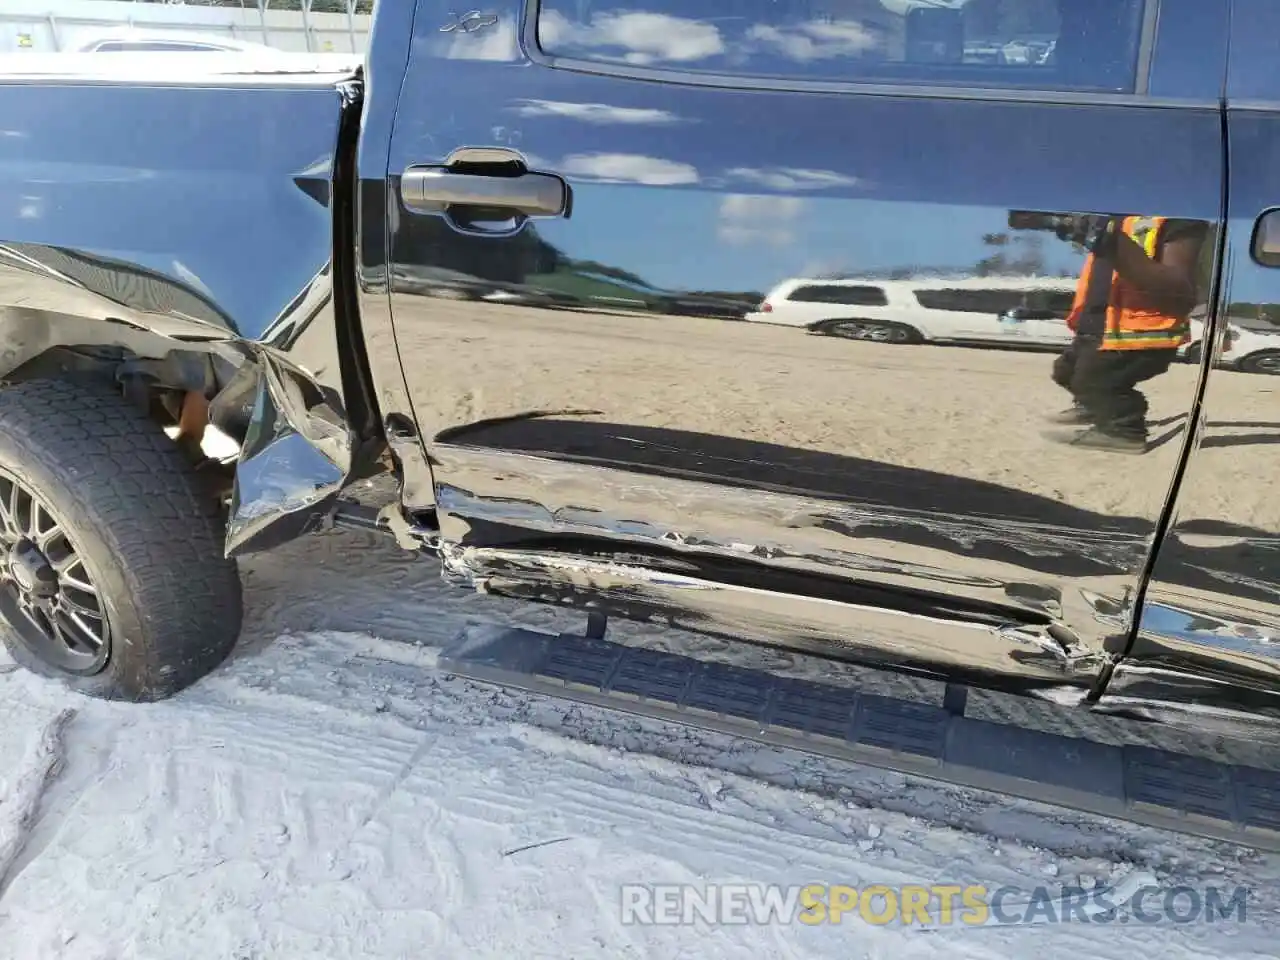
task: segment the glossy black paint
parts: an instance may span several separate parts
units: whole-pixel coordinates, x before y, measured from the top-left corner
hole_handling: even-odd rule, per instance
[[[1061,90],[1126,94],[1142,87],[1134,78],[1145,64],[1153,8],[1143,0],[1073,0],[1074,19],[1061,17],[1056,1],[1020,0],[1016,3],[969,2],[945,5],[899,0],[850,0],[831,9],[804,2],[739,2],[729,11],[715,0],[646,0],[641,4],[608,0],[589,5],[557,0],[540,0],[536,24],[531,17],[526,50],[542,52],[545,61],[594,69],[648,69],[664,80],[677,73],[684,79],[732,87],[753,84],[906,84],[1012,90]],[[1012,43],[1025,49],[1014,57]]]
[[[382,433],[392,451],[399,476],[402,503],[410,514],[422,514],[434,509],[434,493],[431,475],[417,433],[391,320],[389,246],[392,225],[399,222],[399,202],[387,173],[392,132],[409,58],[416,7],[414,3],[381,3],[374,19],[364,73],[365,101],[361,116],[356,158],[359,188],[357,198],[357,282],[362,339],[373,380],[376,406],[382,413]]]
[[[1232,108],[1228,113],[1231,165],[1230,217],[1226,237],[1226,259],[1216,331],[1206,350],[1213,362],[1185,476],[1178,492],[1173,520],[1157,555],[1136,641],[1117,668],[1105,698],[1113,707],[1201,725],[1209,718],[1241,712],[1280,722],[1280,533],[1274,480],[1280,463],[1280,424],[1276,403],[1280,380],[1241,370],[1242,353],[1256,358],[1270,351],[1280,358],[1280,269],[1259,264],[1251,254],[1255,223],[1280,200],[1280,112]]]
[[[1240,0],[1160,0],[1158,11],[1158,28],[1154,36],[1152,63],[1146,91],[1153,98],[1213,101],[1224,95],[1229,51],[1231,47],[1231,7]]]
[[[357,350],[350,255],[355,243],[350,164],[361,92],[353,71],[262,77],[238,72],[234,65],[193,65],[189,58],[157,55],[161,70],[145,66],[148,60],[94,66],[118,74],[0,76],[0,195],[10,199],[0,207],[0,377],[28,376],[36,365],[93,358],[117,374],[135,373],[170,388],[216,393],[250,360],[252,414],[243,437],[228,535],[229,553],[260,549],[309,529],[329,501],[359,469],[375,426],[362,383],[367,376]]]
[[[1253,102],[1274,105],[1280,102],[1280,75],[1275,68],[1275,38],[1280,30],[1280,8],[1267,0],[1232,0],[1231,37],[1231,54],[1227,82],[1227,95],[1237,103]]]
[[[1280,273],[1248,258],[1256,216],[1280,203],[1279,91],[1260,48],[1273,12],[1260,0],[1162,0],[1129,95],[695,78],[642,65],[563,63],[536,50],[535,5],[501,0],[469,31],[442,0],[379,4],[365,76],[166,78],[0,77],[0,191],[19,202],[0,206],[0,377],[24,374],[51,347],[122,351],[123,370],[227,397],[252,380],[228,550],[260,549],[311,528],[343,487],[389,445],[410,519],[438,523],[447,576],[491,592],[575,605],[1123,713],[1195,722],[1278,721],[1276,532],[1268,512],[1271,378],[1238,372],[1237,325],[1269,336]],[[1210,228],[1197,279],[1205,330],[1187,362],[1145,384],[1157,440],[1142,458],[1064,447],[1041,437],[1042,415],[1066,405],[1038,336],[1060,336],[1061,305],[1084,255],[1047,232],[1010,227],[1016,212],[1153,214],[1199,221]],[[518,223],[501,209],[466,210],[480,237],[400,203],[399,173],[467,147],[517,151],[529,169],[562,176],[572,192],[567,216]],[[843,338],[887,316],[862,308],[816,319],[760,309],[782,281],[834,275],[901,293],[924,277],[957,303],[983,292],[983,305],[959,327],[930,307],[898,343]],[[140,141],[125,115],[147,116],[166,135]],[[513,171],[498,163],[468,171],[497,177]]]
[[[488,590],[559,602],[585,603],[718,633],[1072,700],[1098,692],[1116,647],[1123,648],[1199,391],[1198,368],[1181,364],[1150,386],[1159,445],[1141,459],[1061,447],[1040,437],[1040,418],[1067,401],[1050,379],[1051,356],[1017,349],[851,342],[754,312],[771,288],[786,279],[839,271],[880,279],[930,275],[946,284],[991,286],[983,275],[1038,272],[1070,294],[1084,256],[1052,235],[1009,229],[1010,211],[1131,213],[1201,220],[1211,232],[1198,286],[1208,296],[1222,203],[1221,73],[1163,82],[1181,100],[912,90],[861,93],[642,82],[610,68],[561,69],[533,55],[519,5],[493,5],[494,25],[467,35],[441,31],[450,13],[442,3],[420,2],[387,167],[391,183],[408,166],[439,163],[461,146],[518,149],[530,169],[564,176],[574,193],[571,217],[530,220],[515,237],[464,237],[441,217],[397,211],[391,233],[392,315],[416,422],[432,472],[448,573]],[[970,342],[991,336],[999,309],[971,328],[924,334]]]

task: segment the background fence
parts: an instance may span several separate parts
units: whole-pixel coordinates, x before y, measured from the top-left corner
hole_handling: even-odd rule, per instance
[[[95,34],[124,27],[156,31],[211,35],[269,45],[283,50],[309,52],[365,53],[374,0],[133,0],[0,0],[0,56],[33,52],[57,52],[91,39]]]

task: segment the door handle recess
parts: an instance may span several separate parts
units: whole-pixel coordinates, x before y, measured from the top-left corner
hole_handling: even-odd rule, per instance
[[[465,206],[506,210],[526,216],[560,216],[566,211],[568,194],[567,185],[556,175],[524,172],[514,176],[495,176],[455,171],[443,166],[408,167],[401,176],[402,203],[410,210],[427,213],[440,213],[452,206]]]

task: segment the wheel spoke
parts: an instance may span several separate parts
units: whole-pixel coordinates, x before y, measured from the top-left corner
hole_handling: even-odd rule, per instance
[[[96,598],[98,596],[96,588],[85,579],[80,578],[64,572],[59,575],[59,582],[64,588],[69,587],[80,593],[89,594]],[[78,562],[69,564],[68,569],[82,568]]]
[[[110,648],[110,626],[102,596],[66,530],[48,506],[9,473],[0,469],[0,558],[11,551],[13,564],[22,564],[24,589],[14,575],[5,580],[4,589],[21,614],[22,624],[14,624],[40,658],[76,672],[99,670]]]
[[[96,630],[74,614],[67,614],[65,618],[56,616],[51,619],[51,624],[59,639],[70,649],[79,653],[95,653],[102,647],[102,638]]]
[[[17,507],[18,485],[14,482],[0,476],[0,532],[10,538],[17,539],[20,535],[17,518]]]
[[[47,635],[56,631],[55,621],[56,617],[50,601],[46,600],[37,600],[27,605],[28,614],[34,623]]]
[[[103,620],[103,614],[98,606],[89,606],[73,595],[82,591],[68,591],[64,590],[58,600],[58,608],[69,615],[91,618],[95,620]],[[96,591],[91,590],[84,592],[93,597],[95,604],[97,603]]]
[[[55,519],[37,503],[33,500],[31,533],[33,540],[42,552],[47,552],[49,546],[63,534],[61,528]]]
[[[15,481],[10,501],[13,521],[17,535],[22,536],[28,533],[31,514],[34,509],[34,502],[31,496]]]

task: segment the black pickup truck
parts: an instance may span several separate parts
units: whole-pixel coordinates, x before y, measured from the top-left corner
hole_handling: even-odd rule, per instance
[[[1280,743],[1280,512],[1270,486],[1280,472],[1278,381],[1218,363],[1228,326],[1280,345],[1280,7],[1270,0],[859,0],[831,13],[800,3],[498,1],[470,11],[435,0],[381,0],[364,63],[254,67],[217,54],[13,58],[0,77],[0,611],[12,656],[94,695],[145,701],[171,695],[217,666],[237,641],[241,597],[234,559],[338,522],[389,530],[406,548],[438,554],[446,577],[477,590],[587,610],[585,636],[459,655],[457,669],[584,698],[916,769],[941,761],[961,780],[1027,793],[1037,776],[1087,806],[1160,809],[1189,829],[1280,839],[1280,776],[1167,753],[1100,755],[1047,739],[988,749],[963,700],[969,688],[1020,694],[1080,710]],[[663,622],[738,642],[943,682],[944,703],[893,703],[828,685],[623,651],[602,633],[608,616]],[[345,494],[359,480],[390,472],[399,498],[380,510]],[[953,324],[958,346],[921,342],[916,313]],[[1029,316],[1060,353],[1018,348],[1023,324]],[[774,304],[762,293],[788,283],[818,294]]]

